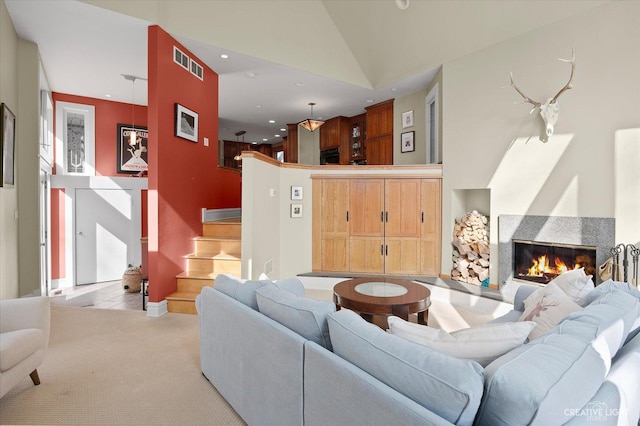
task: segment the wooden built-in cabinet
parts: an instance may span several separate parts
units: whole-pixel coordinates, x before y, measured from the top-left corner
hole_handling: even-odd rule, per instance
[[[340,154],[339,164],[344,165],[349,164],[350,150],[349,152],[350,140],[350,120],[346,117],[339,116],[327,120],[324,125],[320,129],[320,136],[319,143],[321,151],[335,148],[339,148]]]
[[[350,133],[349,151],[350,153],[349,162],[353,164],[366,164],[366,114],[362,114],[350,118]]]
[[[421,275],[438,276],[440,271],[441,179],[428,177],[407,178],[403,177],[359,178],[319,178],[313,180],[313,270],[317,272],[348,272],[405,275]]]
[[[366,108],[366,159],[367,165],[393,165],[393,99],[386,101]]]

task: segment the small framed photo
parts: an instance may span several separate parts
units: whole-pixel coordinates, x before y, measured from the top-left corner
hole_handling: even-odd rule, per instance
[[[409,152],[413,152],[415,149],[414,140],[414,136],[415,132],[413,131],[409,131],[411,132],[405,132],[401,134],[401,151],[402,153]]]
[[[302,200],[303,198],[303,187],[299,186],[292,186],[291,189],[291,200]]]
[[[139,173],[148,171],[148,159],[147,155],[148,137],[148,132],[147,127],[141,126],[136,126],[118,123],[117,126],[117,135],[116,139],[117,147],[117,158],[116,167],[117,173]],[[131,133],[135,132],[135,137],[132,141]]]
[[[191,110],[177,103],[175,105],[175,135],[193,142],[197,143],[198,139],[198,113]]]
[[[290,214],[292,218],[302,218],[302,204],[291,204],[291,210]]]
[[[414,111],[413,110],[402,113],[402,128],[406,128],[411,127],[414,125],[414,119],[413,115]]]

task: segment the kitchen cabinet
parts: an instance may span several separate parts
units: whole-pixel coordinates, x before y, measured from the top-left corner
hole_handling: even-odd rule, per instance
[[[312,266],[314,271],[407,275],[421,275],[438,276],[440,272],[441,179],[424,177],[399,177],[372,178],[360,177],[338,179],[330,177],[313,179],[313,259]]]
[[[350,120],[346,117],[339,116],[327,120],[324,125],[320,127],[320,150],[322,151],[335,148],[339,148],[340,154],[340,158],[339,163],[344,165],[349,164],[350,150],[349,152],[350,140]]]
[[[366,108],[366,159],[367,165],[393,165],[393,99]]]
[[[350,118],[350,143],[349,150],[350,154],[349,161],[352,164],[366,164],[366,142],[365,144],[366,136],[366,114],[362,114]]]

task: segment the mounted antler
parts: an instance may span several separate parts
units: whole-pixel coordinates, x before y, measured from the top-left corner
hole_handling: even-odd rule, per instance
[[[565,86],[551,99],[550,103],[556,103],[559,96],[567,90],[572,89],[572,83],[574,75],[575,67],[575,55],[573,49],[572,50],[572,58],[568,60],[566,59],[559,58],[558,60],[562,61],[563,62],[571,63],[571,71],[569,80]]]
[[[547,140],[553,133],[555,124],[557,120],[559,112],[558,99],[564,92],[572,88],[572,84],[575,68],[575,55],[572,48],[572,59],[558,59],[563,62],[571,63],[571,71],[569,80],[565,86],[560,89],[554,97],[546,100],[544,104],[533,100],[524,94],[517,86],[514,81],[512,72],[510,75],[510,87],[514,88],[524,99],[523,103],[531,103],[535,107],[529,112],[531,113],[538,107],[541,116],[545,123]]]

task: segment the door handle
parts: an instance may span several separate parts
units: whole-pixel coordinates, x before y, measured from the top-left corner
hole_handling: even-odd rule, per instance
[[[78,231],[77,233],[79,236],[83,236],[84,235],[82,231]]]

